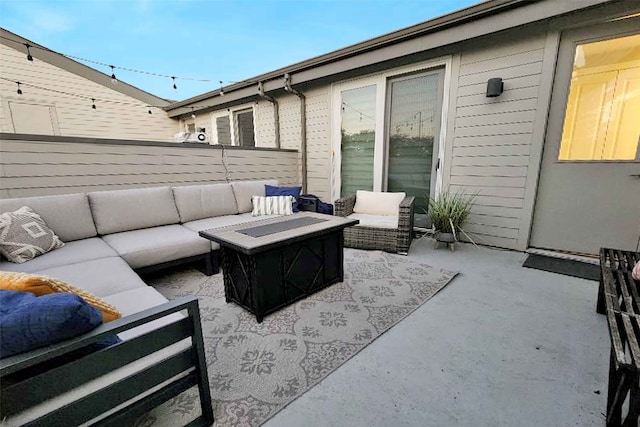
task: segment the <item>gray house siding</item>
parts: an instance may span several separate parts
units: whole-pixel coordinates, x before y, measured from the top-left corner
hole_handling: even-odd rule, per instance
[[[455,88],[455,97],[451,100],[454,113],[446,144],[450,146],[449,155],[445,160],[444,187],[452,191],[462,191],[468,194],[477,194],[470,218],[466,227],[478,243],[513,249],[524,249],[518,241],[521,227],[526,225],[526,219],[532,212],[524,206],[534,132],[539,106],[539,97],[546,43],[546,32],[541,32],[522,39],[496,44],[494,38],[481,43],[470,43],[463,48],[459,56],[459,66],[452,77],[452,84]],[[498,97],[489,99],[485,96],[487,79],[500,76],[504,82],[504,93]]]
[[[60,142],[64,137],[51,141],[35,138],[11,139],[5,138],[0,141],[0,197],[4,198],[73,193],[106,190],[171,185],[191,185],[225,181],[227,177],[222,161],[222,150],[210,147],[159,146],[149,145],[82,142],[78,139],[74,142]],[[298,153],[293,151],[238,149],[225,149],[225,160],[231,180],[276,179],[283,185],[292,185],[298,182],[297,172]]]
[[[307,159],[307,192],[314,194],[326,200],[330,198],[331,155],[330,140],[330,86],[323,86],[318,88],[303,91],[306,98]],[[278,96],[280,121],[280,134],[281,148],[300,149],[300,101],[296,96],[290,95]],[[258,104],[257,115],[257,124],[259,139],[261,147],[275,147],[275,133],[273,106],[270,102],[261,100]]]

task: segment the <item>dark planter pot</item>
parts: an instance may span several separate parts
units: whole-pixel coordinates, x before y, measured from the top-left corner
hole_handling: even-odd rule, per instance
[[[452,243],[456,241],[455,237],[453,233],[449,233],[437,232],[435,236],[435,237],[438,242],[447,243]]]
[[[434,246],[437,250],[439,246],[442,242],[447,247],[453,252],[455,249],[455,244],[456,240],[453,233],[447,233],[437,232],[434,237],[435,237],[435,244]]]

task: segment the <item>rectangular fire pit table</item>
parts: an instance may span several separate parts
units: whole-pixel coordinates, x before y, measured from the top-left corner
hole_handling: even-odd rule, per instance
[[[262,322],[264,316],[335,283],[343,281],[343,229],[359,222],[351,219],[308,212],[301,212],[294,215],[261,220],[220,228],[200,231],[200,236],[221,244],[223,276],[226,302],[232,301],[243,307],[255,315],[258,323]]]

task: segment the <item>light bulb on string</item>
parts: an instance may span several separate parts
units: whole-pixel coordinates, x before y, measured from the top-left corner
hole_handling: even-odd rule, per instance
[[[20,87],[21,82],[16,82],[17,86],[17,93],[18,95],[22,95],[23,93]]]
[[[92,102],[92,106],[91,108],[95,110],[96,108],[97,110],[97,108],[95,104],[95,98],[91,98]]]
[[[30,49],[31,45],[27,43],[23,44],[25,45],[27,52],[27,60],[33,63],[33,57],[30,52]]]
[[[108,66],[112,69],[111,81],[113,85],[118,83],[118,81],[116,77],[114,69],[115,69],[115,66],[111,65]]]
[[[220,84],[220,89],[219,94],[220,96],[224,96],[225,95],[222,85],[223,85],[223,81],[220,80],[219,82]]]
[[[175,82],[176,77],[174,76],[171,77],[171,78],[173,81],[173,89],[176,90],[177,90],[176,80]]]
[[[191,114],[191,118],[193,119],[197,118],[196,117],[194,110],[194,107],[191,107],[192,112]]]

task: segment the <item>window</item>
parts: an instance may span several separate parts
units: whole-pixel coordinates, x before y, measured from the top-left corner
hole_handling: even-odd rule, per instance
[[[576,50],[559,155],[558,160],[585,160],[590,161],[623,160],[634,160],[637,155],[640,133],[640,124],[637,113],[640,109],[640,35],[619,38],[591,43],[578,44]]]
[[[195,123],[187,123],[187,132],[194,133],[195,131]]]
[[[253,107],[248,108],[239,108],[212,115],[212,119],[213,133],[212,138],[214,143],[228,145],[233,145],[245,147],[254,147],[256,142],[255,140],[254,111]]]
[[[254,125],[253,114],[253,109],[234,112],[234,120],[236,128],[235,139],[236,145],[247,147],[254,147],[255,145]]]

